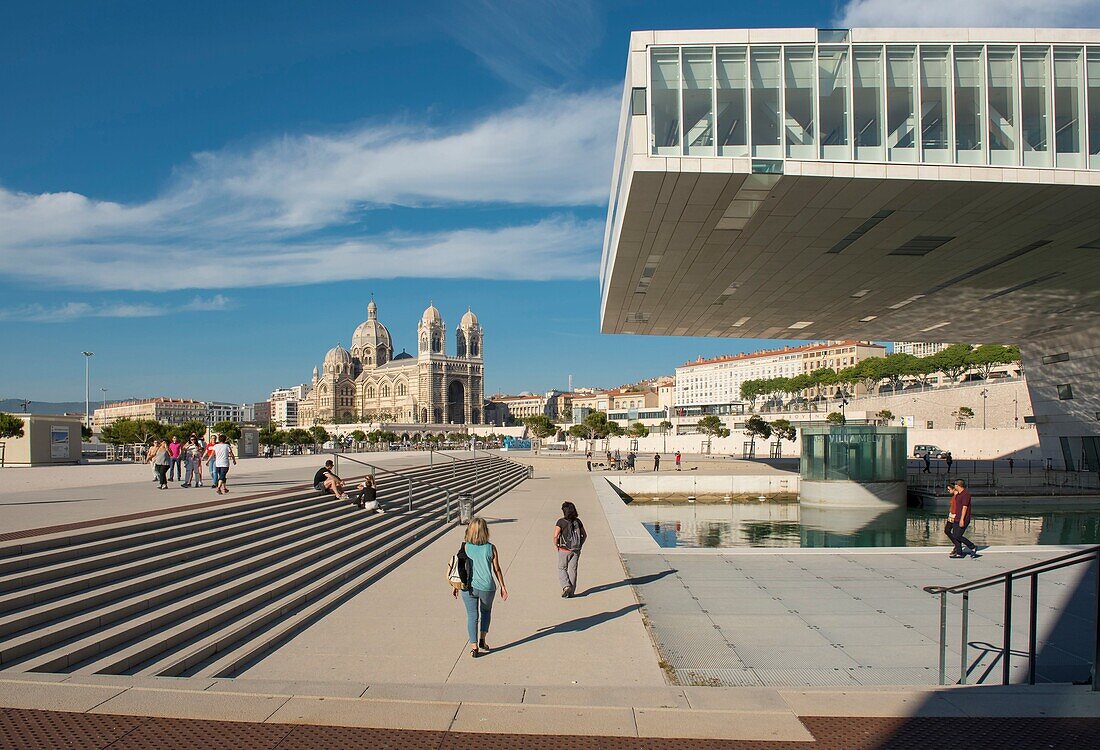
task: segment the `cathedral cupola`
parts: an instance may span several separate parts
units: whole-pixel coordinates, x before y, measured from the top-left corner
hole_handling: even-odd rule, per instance
[[[418,327],[418,347],[420,355],[444,355],[445,339],[445,326],[441,314],[434,304],[430,304],[423,314]]]

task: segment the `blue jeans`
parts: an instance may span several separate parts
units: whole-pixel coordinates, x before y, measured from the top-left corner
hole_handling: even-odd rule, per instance
[[[470,588],[461,592],[461,598],[466,608],[467,614],[468,643],[477,644],[479,639],[479,633],[487,633],[490,625],[492,604],[495,597],[495,589],[487,591]],[[480,612],[480,630],[478,626],[478,618]]]
[[[197,482],[197,475],[198,460],[186,460],[185,465],[186,471],[184,480],[184,484],[191,485],[193,480]]]
[[[215,460],[212,456],[208,461],[209,475],[212,486],[217,486],[217,477],[215,464]]]

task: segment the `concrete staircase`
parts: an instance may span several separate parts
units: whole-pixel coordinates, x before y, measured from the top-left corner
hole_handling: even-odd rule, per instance
[[[480,456],[397,472],[377,472],[378,495],[386,514],[371,513],[310,489],[208,508],[0,544],[0,671],[9,672],[232,677],[443,534],[457,517],[457,494],[470,491],[478,510],[528,477],[528,468],[494,455]]]

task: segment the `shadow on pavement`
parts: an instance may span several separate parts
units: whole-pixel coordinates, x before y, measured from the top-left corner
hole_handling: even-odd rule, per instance
[[[631,604],[619,609],[579,618],[546,628],[542,628],[534,634],[493,649],[493,653],[496,653],[521,646],[547,637],[565,633],[582,632],[604,623],[630,614],[640,609],[640,604]]]
[[[613,583],[604,584],[587,589],[582,593],[577,595],[579,597],[586,597],[590,595],[627,586],[636,586],[649,584],[657,581],[667,576],[679,572],[675,569],[666,569],[656,573],[624,579]]]

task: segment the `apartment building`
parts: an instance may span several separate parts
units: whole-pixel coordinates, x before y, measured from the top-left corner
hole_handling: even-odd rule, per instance
[[[113,403],[96,409],[93,414],[93,429],[101,429],[121,419],[150,419],[165,423],[178,425],[190,420],[208,421],[210,410],[205,402],[188,399],[154,398]]]

